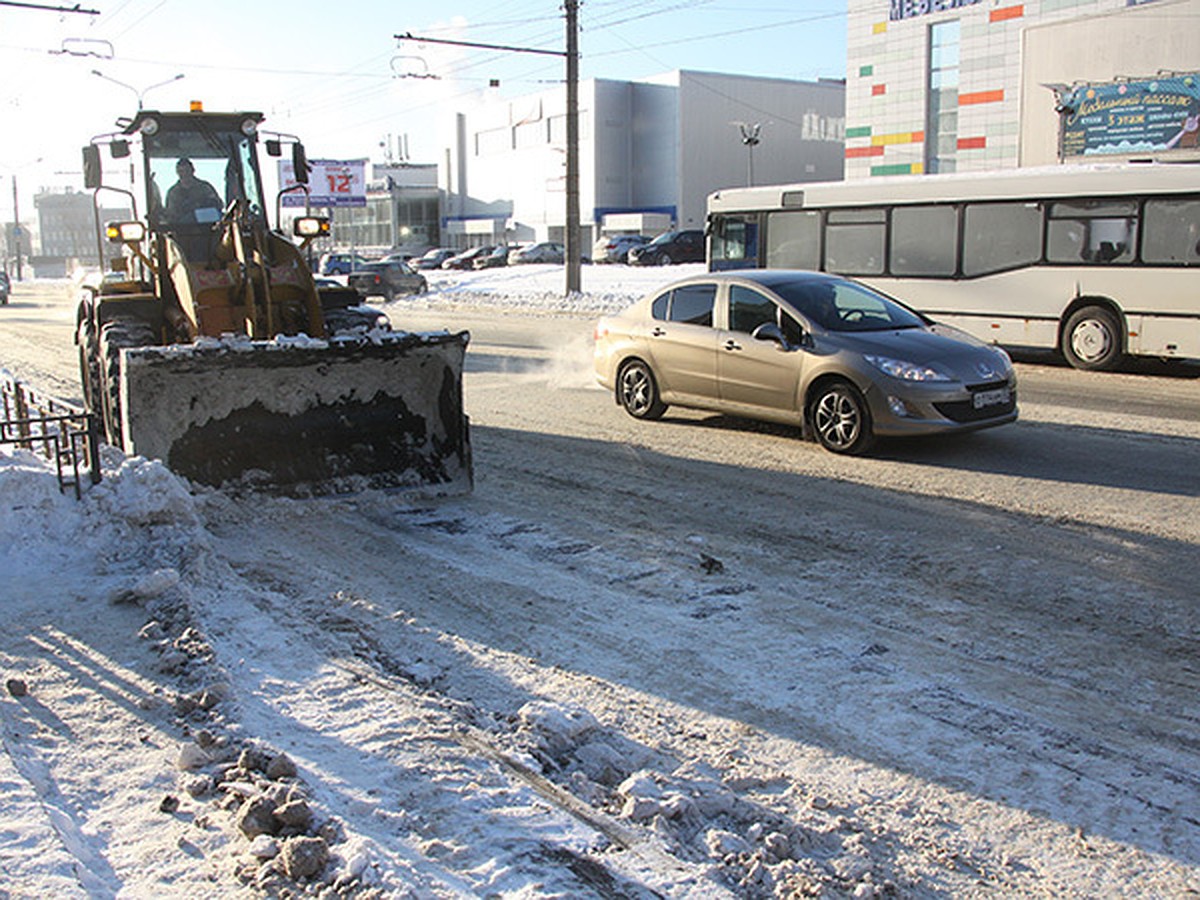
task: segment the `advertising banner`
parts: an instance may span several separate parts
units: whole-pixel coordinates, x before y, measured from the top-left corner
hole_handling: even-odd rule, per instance
[[[310,195],[307,202],[310,206],[319,208],[366,207],[366,159],[350,160],[318,160],[309,160],[310,167],[309,182]],[[291,160],[279,160],[279,181],[282,189],[296,184]],[[282,205],[286,207],[305,207],[304,192],[297,191],[283,196]]]
[[[1059,93],[1058,100],[1062,115],[1062,153],[1063,157],[1141,153],[1159,153],[1177,150],[1197,150],[1200,146],[1200,74],[1190,73],[1150,79],[1113,83],[1081,85]]]

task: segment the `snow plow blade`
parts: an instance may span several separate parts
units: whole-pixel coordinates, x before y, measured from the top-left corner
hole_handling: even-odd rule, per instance
[[[413,334],[396,332],[361,341],[317,341],[302,337],[262,341],[234,338],[160,347],[138,347],[121,351],[121,406],[124,452],[162,460],[173,472],[208,486],[244,486],[291,494],[327,494],[374,488],[426,488],[438,493],[462,493],[472,489],[472,470],[468,423],[462,403],[462,376],[468,333]]]

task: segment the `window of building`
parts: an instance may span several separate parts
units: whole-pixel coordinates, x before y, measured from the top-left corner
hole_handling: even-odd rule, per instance
[[[955,171],[958,129],[957,125],[960,47],[961,28],[958,19],[934,23],[929,30],[929,50],[925,155],[925,171],[930,174]]]
[[[777,212],[768,214],[768,232],[765,265],[771,268],[819,269],[821,253],[821,224],[820,213],[813,211],[803,212]]]
[[[890,270],[892,274],[912,276],[952,276],[956,270],[957,216],[955,208],[950,206],[925,206],[921,207],[897,207],[893,210],[890,252]]]
[[[1142,261],[1159,264],[1200,264],[1200,200],[1151,200],[1145,204]]]
[[[1042,233],[1042,211],[1037,203],[968,204],[964,212],[963,245],[963,274],[970,277],[1017,268],[1035,263],[1041,259]]]
[[[878,275],[884,272],[886,227],[885,212],[881,209],[860,210],[833,210],[828,213],[825,237],[826,249],[826,270],[840,274],[855,275]]]

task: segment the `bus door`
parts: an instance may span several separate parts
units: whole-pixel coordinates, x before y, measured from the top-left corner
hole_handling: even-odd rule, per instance
[[[718,214],[711,215],[709,225],[709,271],[716,271],[760,267],[759,250],[759,216],[755,214]]]

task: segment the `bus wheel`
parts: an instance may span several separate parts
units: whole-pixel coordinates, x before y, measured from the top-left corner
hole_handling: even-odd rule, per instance
[[[1109,309],[1099,306],[1088,306],[1078,310],[1069,317],[1062,334],[1061,349],[1063,355],[1071,366],[1079,369],[1101,371],[1111,370],[1119,364],[1123,355],[1121,344],[1121,327],[1117,316]]]

